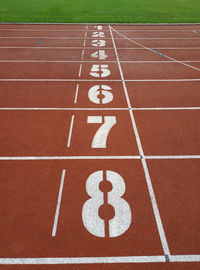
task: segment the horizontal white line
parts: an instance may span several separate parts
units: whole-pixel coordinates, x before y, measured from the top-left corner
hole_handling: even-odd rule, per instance
[[[139,29],[141,30],[133,29],[117,29],[113,27],[115,30],[122,31],[127,31],[125,32],[130,31],[139,32],[143,31],[141,32],[148,32],[161,31],[159,32],[167,31],[172,32],[177,31],[181,31],[183,32],[188,31],[186,32],[196,31],[200,30],[200,29]]]
[[[18,107],[13,108],[9,107],[6,108],[0,107],[0,111],[7,110],[43,110],[47,111],[50,110],[63,111],[61,110],[71,111],[88,110],[88,111],[92,110],[90,111],[97,110],[104,110],[102,111],[107,110],[129,110],[129,108],[113,108],[115,107],[111,108],[76,108],[78,107],[74,108],[73,107],[69,108],[59,108],[56,107],[52,108],[54,107],[48,108],[36,107],[30,108],[32,107],[20,108],[16,108]]]
[[[169,256],[170,263],[171,262],[199,262],[200,260],[200,255],[173,255]]]
[[[56,50],[60,49],[59,50],[63,49],[64,50],[68,49],[77,50],[75,49],[81,50],[81,53],[83,49],[88,49],[93,50],[91,49],[96,50],[100,48],[98,47],[91,47],[93,46],[89,47],[66,47],[62,46],[60,47],[54,46],[42,47],[30,46],[32,47],[28,46],[29,47],[25,46],[10,46],[8,47],[4,46],[0,46],[0,49],[35,49],[37,50],[44,49],[42,50],[47,49],[52,49]],[[104,47],[102,48],[109,49],[114,49],[111,47]]]
[[[97,62],[94,60],[90,60],[86,61],[80,60],[44,60],[0,60],[0,63],[92,63]],[[129,60],[129,61],[120,60],[120,63],[144,63],[148,64],[149,63],[153,63],[158,64],[156,63],[161,63],[165,64],[166,63],[174,63],[174,61],[138,61],[133,61]],[[181,61],[184,63],[200,63],[200,60],[187,60],[185,61]],[[102,62],[111,63],[117,63],[117,61],[113,60],[109,61],[105,60],[101,60]]]
[[[54,82],[52,81],[59,82],[80,82],[78,81],[87,82],[112,82],[116,81],[117,82],[121,82],[121,79],[108,80],[104,79],[82,79],[76,78],[78,79],[0,79],[0,81],[4,82],[13,81],[21,81],[28,82],[32,81],[39,82]]]
[[[138,156],[21,156],[23,157],[18,156],[16,157],[0,157],[0,161],[3,160],[15,161],[16,160],[20,161],[27,160],[84,160],[101,159],[139,159],[142,157]]]
[[[126,111],[124,110],[129,110],[129,108],[124,108],[123,107],[119,108],[112,107],[110,108],[99,108],[95,107],[91,108],[82,108],[72,107],[68,108],[56,107],[51,107],[47,108],[43,107],[22,107],[24,108],[18,107],[0,107],[0,111],[9,110],[39,110],[44,111],[48,110],[53,111],[79,111],[84,110],[88,111],[99,110],[107,111],[105,110],[121,110]],[[200,107],[162,107],[158,108],[130,108],[131,109],[135,111],[140,111],[140,110],[144,111],[148,110],[146,111],[166,110],[200,110]]]
[[[135,79],[136,80],[130,79],[125,79],[125,81],[130,82],[163,82],[167,81],[176,82],[189,82],[196,81],[200,81],[200,77],[199,79],[137,79],[139,80]]]
[[[134,156],[20,156],[0,157],[0,161],[16,161],[35,160],[89,160],[98,159],[96,160],[103,159],[107,160],[112,159],[112,160],[125,159],[129,160],[133,159],[142,159],[142,158],[155,160],[160,159],[158,160],[173,159],[200,159],[200,155],[172,155],[167,156],[163,155],[164,156],[149,155],[141,157],[142,156],[136,155],[132,155]]]
[[[159,108],[132,108],[132,110],[149,110],[147,111],[152,110],[199,110],[200,108],[200,107],[161,107]]]
[[[189,38],[185,37],[181,38],[182,37],[177,38],[173,38],[161,37],[163,38],[155,37],[150,37],[146,38],[142,37],[134,37],[134,40],[139,40],[137,39],[146,40],[152,40],[156,39],[161,40],[199,40],[199,37],[193,37]],[[1,35],[0,39],[33,39],[41,38],[41,36],[8,36],[2,37]],[[69,37],[57,36],[59,37],[53,36],[46,36],[42,38],[45,39],[78,39],[82,40],[84,39],[84,35],[83,37],[73,37],[67,36]],[[118,40],[123,39],[125,38],[116,37],[115,40]],[[93,39],[95,38],[89,37],[86,38],[89,39]],[[111,41],[111,38],[102,38],[105,39],[110,39]]]
[[[166,263],[166,259],[164,255],[156,256],[137,256],[103,257],[67,257],[39,258],[1,258],[0,260],[0,264],[11,265],[27,265],[31,264],[35,265],[48,264],[88,264],[109,263],[158,263],[158,262],[162,263]],[[200,255],[170,255],[169,257],[169,261],[172,262],[199,262],[200,260]]]
[[[149,155],[145,156],[145,159],[200,159],[200,155],[175,155],[163,156],[165,155],[161,156],[147,156]]]
[[[80,82],[78,81],[87,82],[120,82],[123,80],[119,79],[113,79],[109,80],[103,79],[96,80],[88,79],[2,79],[4,78],[0,79],[0,82],[31,82],[29,81],[38,82],[76,82]],[[176,82],[185,82],[200,81],[200,77],[199,79],[127,79],[124,81],[131,82],[163,82],[167,81]]]
[[[7,264],[5,265],[12,264],[63,264],[86,264],[91,263],[89,264],[106,263],[142,263],[161,262],[165,262],[165,256],[128,256],[124,257],[84,257],[56,258],[4,258],[0,259],[0,264]]]
[[[38,50],[42,49],[42,50],[46,49],[59,50],[61,49],[66,50],[70,49],[77,50],[77,49],[80,50],[85,49],[92,50],[99,49],[99,47],[94,47],[90,46],[86,47],[80,47],[66,46],[68,47],[62,46],[40,46],[42,47],[36,46],[0,46],[0,49],[34,49]],[[156,49],[163,50],[200,50],[200,47],[157,47],[156,45]],[[117,47],[118,50],[146,50],[146,49],[139,47]],[[105,45],[104,49],[108,50],[113,50],[113,47],[106,47]],[[154,49],[155,45],[154,47],[150,47],[148,48]]]
[[[24,28],[0,28],[0,31],[24,31],[43,32],[85,32],[85,29],[48,29],[42,29]],[[141,32],[152,32],[156,31],[161,32],[165,31],[172,32],[176,31],[179,32],[186,32],[197,31],[200,29],[117,29],[113,28],[116,30],[122,31]],[[88,29],[87,32],[92,32],[97,31],[94,29]],[[105,29],[101,31],[108,32],[109,32],[109,29]]]

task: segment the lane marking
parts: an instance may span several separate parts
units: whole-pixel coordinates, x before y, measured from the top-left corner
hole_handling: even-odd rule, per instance
[[[38,82],[45,82],[49,81],[62,82],[78,82],[76,81],[83,82],[122,82],[122,80],[120,79],[78,79],[44,79],[8,79],[2,78],[0,81],[5,82],[13,81],[24,82],[31,82],[29,81]],[[179,82],[177,81],[185,82],[200,81],[200,79],[126,79],[125,82],[155,82],[166,81]]]
[[[67,147],[70,147],[71,141],[72,132],[74,121],[74,115],[72,115],[70,127],[69,134],[68,136]]]
[[[82,49],[91,50],[95,48],[93,47],[83,47],[85,46],[79,47],[72,47],[72,46],[67,47],[61,46],[63,47],[53,46],[45,46],[41,47],[29,46],[0,46],[0,49],[30,49],[39,50],[39,49],[43,50],[47,49],[58,50],[78,50]],[[200,47],[159,47],[156,49],[177,50],[200,50]],[[118,47],[118,50],[145,50],[145,48],[131,47]],[[110,50],[112,50],[112,47],[106,47],[105,45],[105,49]],[[150,48],[148,49],[153,51],[153,48],[149,47]],[[124,37],[123,41],[125,39]],[[132,42],[134,42],[133,39]],[[126,39],[128,39],[127,37]]]
[[[166,237],[163,226],[158,207],[155,195],[151,181],[148,169],[145,158],[142,158],[142,163],[146,180],[147,185],[151,201],[154,214],[160,238],[163,250],[165,255],[170,255],[170,253]],[[112,31],[112,27],[109,25],[110,32],[112,39],[115,52],[118,63],[119,70],[123,85],[128,107],[131,108],[131,105],[127,89],[126,84],[124,80],[124,76],[122,70],[118,54],[115,42]],[[129,110],[130,117],[131,119],[134,132],[139,152],[141,157],[144,157],[144,153],[139,135],[136,124],[134,116],[132,110]]]
[[[77,83],[76,88],[75,94],[74,103],[77,103],[78,92],[79,88],[79,84],[78,85]]]
[[[97,159],[97,160],[101,159],[110,160],[118,160],[125,159],[123,160],[129,159],[127,160],[142,159],[153,159],[151,160],[158,159],[162,160],[169,159],[200,159],[200,155],[181,155],[161,156],[148,156],[150,155],[144,156],[136,155],[134,156],[20,156],[0,157],[0,161],[15,161],[34,160],[85,160],[83,159],[90,160]]]
[[[111,29],[117,33],[118,34],[122,36],[126,39],[139,46],[141,46],[141,47],[154,53],[156,53],[155,51],[150,48],[143,45],[137,42],[132,39],[128,38],[117,31],[111,27]],[[163,55],[164,57],[174,61],[178,63],[182,64],[195,70],[200,71],[200,68],[195,68],[197,67],[192,66],[181,61],[174,58],[170,57],[166,55]]]
[[[172,155],[170,156],[145,156],[145,159],[200,159],[200,155]]]
[[[76,108],[73,107],[69,108],[61,108],[57,107],[53,108],[33,108],[29,107],[31,108],[0,108],[0,110],[59,110],[57,111],[62,110],[67,110],[71,111],[72,109],[72,111],[77,110],[75,111],[82,110],[87,110],[85,111],[90,110],[88,111],[93,110],[91,111],[96,110],[106,110],[104,111],[109,110],[130,110],[127,108],[105,108],[107,107],[103,108]]]
[[[142,37],[142,38],[137,37],[133,39],[150,40],[154,39],[165,40],[198,40],[200,39],[196,37],[186,38],[188,37],[170,38],[160,37],[153,38],[155,37],[146,38]],[[41,37],[39,36],[8,36],[2,37],[1,35],[0,39],[36,39]],[[69,37],[71,36],[66,37],[58,36],[59,37],[53,36],[45,36],[45,39],[77,39],[82,40],[82,37]],[[125,38],[116,37],[115,40],[122,40]],[[92,37],[88,37],[88,39],[93,39]],[[111,38],[103,38],[106,39],[110,39],[111,41]]]
[[[35,265],[46,264],[86,264],[91,263],[89,264],[108,263],[158,263],[158,262],[166,264],[167,263],[165,257],[166,256],[159,255],[157,256],[141,256],[107,257],[57,257],[41,258],[0,258],[0,264],[11,265],[27,265],[31,264]],[[199,262],[200,260],[200,255],[170,255],[169,258],[170,262]]]
[[[0,60],[0,63],[81,63],[79,62],[86,63],[96,63],[96,61],[94,60],[73,60],[75,61],[69,60]],[[174,63],[174,61],[158,61],[160,60],[154,61],[143,61],[125,60],[120,60],[121,63],[144,63],[148,64],[149,63],[158,64],[163,63],[161,64]],[[188,63],[186,62],[193,63],[200,63],[200,60],[185,60],[181,62]],[[100,60],[107,63],[117,63],[117,61],[113,60]],[[82,58],[84,54],[84,50],[82,53]]]
[[[20,31],[24,32],[28,31],[39,32],[43,31],[44,32],[79,32],[83,32],[86,30],[84,29],[73,29],[75,30],[69,29],[43,29],[25,28],[0,28],[0,31]],[[136,32],[152,32],[157,31],[164,32],[162,31],[175,32],[173,31],[180,32],[187,32],[196,31],[196,29],[138,29],[122,29],[124,30],[119,29],[117,30],[124,31],[129,32],[127,31]],[[93,32],[94,30],[90,29],[92,30],[88,30],[89,32]],[[105,32],[108,32],[109,30],[104,29]]]
[[[59,192],[58,197],[56,209],[54,220],[53,228],[52,233],[52,237],[55,237],[56,236],[58,221],[60,209],[61,202],[62,198],[62,194],[64,183],[66,170],[63,170],[62,173],[61,179]]]
[[[148,110],[146,111],[153,110],[199,110],[200,108],[200,107],[162,107],[158,108],[132,108],[132,110],[137,110],[135,111],[140,110]]]
[[[68,108],[61,108],[57,107],[45,108],[40,107],[40,108],[27,107],[25,108],[15,108],[10,107],[6,108],[0,108],[0,111],[7,110],[39,110],[43,111],[48,110],[63,111],[67,110],[68,111],[72,111],[77,110],[75,111],[90,110],[88,111],[93,110],[114,110],[112,111],[119,110],[117,111],[123,110],[121,111],[127,110],[131,110],[138,111],[142,110],[143,111],[148,110],[146,111],[153,110],[151,111],[162,110],[200,110],[200,107],[173,107],[149,108],[112,108],[75,108],[74,107]],[[75,98],[74,103],[76,103],[75,101],[77,101],[77,96],[75,96]]]
[[[80,65],[79,72],[78,76],[81,77],[82,67],[82,62]]]
[[[101,159],[105,159],[105,160],[109,159],[113,160],[120,159],[141,159],[141,157],[136,155],[137,156],[28,156],[18,157],[20,156],[14,157],[0,157],[0,161],[6,161],[4,160],[13,161],[35,160],[85,160],[92,160],[97,159],[97,160]]]

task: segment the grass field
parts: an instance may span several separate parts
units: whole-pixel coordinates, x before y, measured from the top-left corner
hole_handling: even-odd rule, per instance
[[[134,23],[200,23],[200,0],[99,0],[101,1],[93,0],[28,0],[24,1],[20,0],[0,0],[0,22],[58,22],[62,23],[71,22],[79,22],[81,23],[88,22]]]

